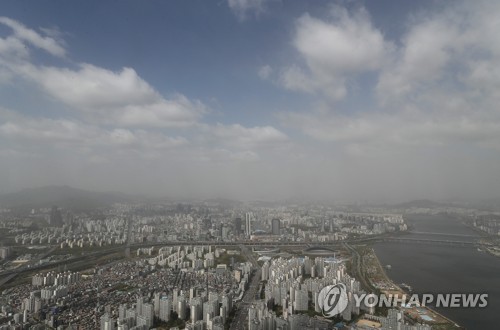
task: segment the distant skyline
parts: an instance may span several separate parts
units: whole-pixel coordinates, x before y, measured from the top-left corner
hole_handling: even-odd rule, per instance
[[[0,194],[47,185],[67,185],[84,189],[185,198],[283,199],[290,198],[353,201],[400,202],[415,199],[480,199],[500,197],[500,45],[497,34],[500,29],[500,4],[496,1],[292,1],[270,0],[171,1],[9,1],[2,1],[0,19]]]

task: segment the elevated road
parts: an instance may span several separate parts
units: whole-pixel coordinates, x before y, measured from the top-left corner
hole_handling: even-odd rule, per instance
[[[476,238],[480,238],[480,236],[479,235],[465,234],[448,233],[436,232],[431,232],[413,231],[409,231],[406,233],[411,234],[426,235],[445,236],[464,237]]]
[[[243,255],[252,263],[252,276],[250,280],[248,289],[245,292],[243,296],[242,301],[236,304],[237,311],[233,320],[230,326],[232,330],[246,329],[248,324],[248,307],[255,299],[256,294],[257,295],[261,278],[261,269],[258,264],[257,261],[251,251],[248,250],[247,246],[243,245],[239,245]]]
[[[256,247],[267,247],[271,248],[282,247],[288,247],[307,248],[313,246],[340,247],[344,244],[361,244],[381,242],[412,243],[420,243],[459,246],[476,246],[482,244],[477,241],[468,241],[418,238],[403,236],[377,236],[339,241],[311,242],[259,242],[247,240],[243,241],[228,242],[218,241],[180,241],[158,242],[146,242],[131,244],[128,242],[124,245],[112,245],[108,248],[54,263],[39,265],[35,265],[39,260],[45,258],[58,247],[54,246],[39,259],[34,261],[15,270],[0,272],[0,276],[31,270],[67,263],[82,259],[88,257],[101,255],[116,252],[126,247],[133,249],[145,247],[178,246],[187,246],[185,245],[200,246],[241,247],[243,246],[251,248]]]
[[[405,244],[421,244],[446,245],[460,247],[466,247],[481,246],[482,243],[475,241],[468,241],[437,239],[418,238],[402,236],[381,236],[369,237],[339,241],[313,242],[257,242],[248,240],[231,242],[215,241],[186,241],[154,242],[145,242],[132,244],[128,242],[122,245],[113,245],[106,249],[71,258],[53,263],[38,265],[36,264],[39,260],[34,261],[29,264],[13,270],[4,271],[0,273],[3,277],[0,281],[0,287],[16,276],[26,272],[30,272],[56,266],[62,264],[68,264],[76,262],[86,258],[94,257],[113,253],[127,248],[134,249],[143,247],[180,246],[190,245],[195,246],[205,245],[225,247],[269,247],[273,248],[278,247],[289,247],[306,248],[312,246],[325,246],[335,248],[341,248],[343,244],[365,244],[381,242],[391,242]],[[41,257],[46,257],[58,247],[53,245],[50,250]],[[250,261],[255,265],[257,263]]]
[[[382,241],[387,242],[406,243],[421,244],[446,245],[462,247],[465,247],[481,245],[480,243],[473,241],[448,240],[434,239],[429,239],[409,238],[411,237],[404,238],[388,237],[381,240]]]
[[[365,267],[362,266],[363,261],[362,257],[356,249],[350,245],[346,243],[345,242],[344,247],[351,253],[352,261],[352,268],[353,276],[360,281],[363,288],[367,289],[371,288],[370,284],[366,277],[365,271]]]

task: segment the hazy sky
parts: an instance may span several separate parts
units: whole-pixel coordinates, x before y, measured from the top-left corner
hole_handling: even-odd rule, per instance
[[[49,184],[64,184],[87,189],[156,194],[175,197],[222,197],[246,199],[300,197],[345,200],[401,201],[416,198],[500,198],[500,1],[295,1],[281,0],[155,1],[16,1],[0,3],[0,193]]]

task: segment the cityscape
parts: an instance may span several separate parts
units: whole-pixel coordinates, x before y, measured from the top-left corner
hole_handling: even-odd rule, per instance
[[[498,330],[500,322],[500,93],[500,1],[432,0],[406,1],[382,0],[119,0],[54,1],[50,0],[5,0],[0,3],[0,330],[166,330]]]
[[[27,210],[23,214],[21,209],[3,209],[0,225],[4,246],[0,248],[2,297],[0,301],[3,328],[38,329],[168,329],[398,329],[419,330],[442,329],[463,329],[452,320],[429,307],[405,305],[404,301],[393,308],[386,309],[370,306],[356,306],[352,300],[336,318],[324,317],[317,297],[324,286],[341,283],[346,286],[348,294],[383,292],[405,294],[412,290],[409,285],[392,281],[386,274],[391,274],[391,265],[380,264],[372,246],[389,242],[417,247],[421,244],[458,246],[467,245],[495,257],[500,257],[499,213],[450,205],[438,207],[384,207],[345,205],[245,203],[213,200],[188,203],[115,203],[110,206],[78,212],[56,206]],[[406,217],[438,214],[456,217],[460,223],[478,234],[472,241],[461,241],[452,235],[430,239],[413,237],[422,234],[407,224]]]

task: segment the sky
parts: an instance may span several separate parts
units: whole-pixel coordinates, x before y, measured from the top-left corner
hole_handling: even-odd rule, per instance
[[[267,0],[170,1],[150,0],[25,1],[5,0],[0,5],[0,193],[47,185],[68,185],[89,190],[112,191],[176,198],[295,199],[348,201],[397,202],[415,199],[483,199],[500,197],[500,9],[499,1],[301,1]]]

